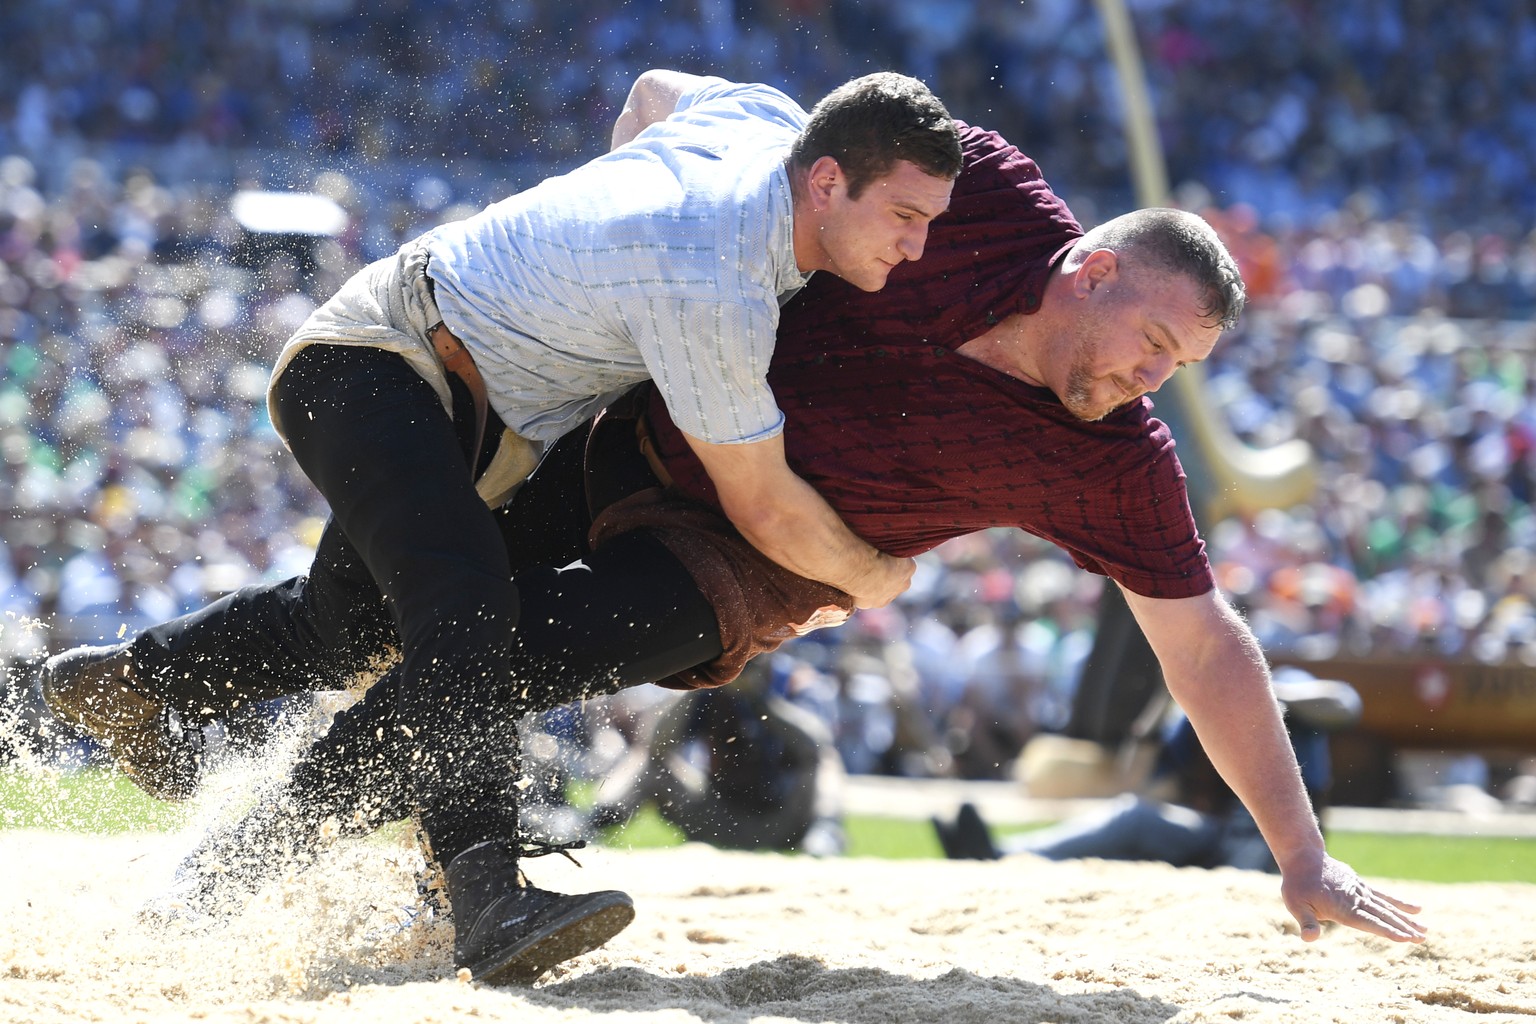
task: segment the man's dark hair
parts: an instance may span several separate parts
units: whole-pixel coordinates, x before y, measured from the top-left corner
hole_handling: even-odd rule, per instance
[[[852,80],[828,94],[815,105],[791,152],[790,165],[805,171],[823,156],[832,156],[846,174],[850,198],[856,199],[869,183],[890,173],[899,161],[908,161],[930,176],[953,180],[961,172],[962,156],[956,125],[944,105],[920,80],[893,72],[878,72]]]
[[[1234,328],[1246,304],[1246,290],[1237,263],[1214,229],[1196,214],[1169,208],[1147,208],[1120,216],[1088,232],[1077,247],[1083,252],[1105,247],[1130,256],[1136,268],[1187,277],[1200,287],[1202,316],[1222,330]]]

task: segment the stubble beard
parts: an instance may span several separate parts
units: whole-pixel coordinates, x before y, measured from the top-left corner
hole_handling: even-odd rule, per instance
[[[1072,361],[1061,397],[1062,404],[1075,416],[1082,420],[1092,422],[1101,420],[1112,412],[1116,406],[1105,406],[1095,401],[1094,392],[1098,379],[1092,373],[1086,344],[1079,342],[1074,348]]]

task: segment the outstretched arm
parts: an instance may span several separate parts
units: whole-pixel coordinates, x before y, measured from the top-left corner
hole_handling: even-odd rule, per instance
[[[641,74],[632,86],[622,110],[616,119],[611,138],[611,150],[633,140],[646,126],[663,120],[675,110],[679,98],[701,80],[700,76],[663,69],[652,69]]]
[[[852,596],[859,608],[880,607],[891,601],[909,586],[915,565],[911,558],[895,558],[876,550],[852,532],[820,494],[787,466],[782,436],[741,444],[712,444],[684,434],[715,486],[724,512],[744,537],[767,557],[799,575],[837,587]]]
[[[1243,621],[1218,592],[1181,600],[1151,599],[1126,591],[1127,601],[1160,662],[1170,692],[1184,710],[1215,767],[1252,814],[1282,871],[1282,899],[1300,926],[1303,940],[1313,941],[1321,934],[1320,921],[1332,921],[1398,941],[1423,942],[1427,930],[1411,916],[1422,908],[1372,888],[1347,865],[1328,856],[1283,723],[1260,646]]]

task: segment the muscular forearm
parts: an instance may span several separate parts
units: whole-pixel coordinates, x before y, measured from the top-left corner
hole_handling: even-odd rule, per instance
[[[797,476],[784,481],[771,500],[730,501],[725,493],[721,494],[726,515],[749,542],[770,559],[797,574],[838,588],[852,596],[859,607],[877,607],[886,604],[906,589],[912,573],[912,560],[894,558],[877,550],[855,535],[817,492]]]
[[[1171,693],[1187,713],[1210,760],[1254,817],[1283,875],[1281,894],[1305,941],[1318,939],[1322,922],[1334,921],[1397,941],[1423,942],[1426,929],[1412,917],[1420,907],[1368,886],[1346,865],[1328,856],[1269,682],[1267,666],[1256,639],[1229,604],[1215,591],[1188,599],[1156,600],[1126,592],[1127,601],[1158,657]]]
[[[1271,689],[1264,659],[1248,631],[1235,623],[1242,632],[1210,644],[1201,662],[1168,677],[1170,691],[1188,716],[1210,760],[1253,817],[1282,870],[1324,857],[1324,842],[1296,762],[1296,758]]]
[[[714,483],[722,510],[743,537],[767,557],[796,574],[844,590],[860,608],[884,606],[907,588],[914,568],[912,559],[886,556],[855,535],[819,493],[787,466],[783,437],[777,435],[754,442],[734,444],[712,444],[684,434]]]
[[[1236,612],[1216,593],[1180,601],[1157,601],[1127,593],[1127,599],[1156,653],[1170,691],[1189,718],[1212,763],[1253,816],[1283,871],[1289,862],[1323,857],[1323,839],[1302,782],[1294,753],[1270,685],[1267,665],[1258,643]]]

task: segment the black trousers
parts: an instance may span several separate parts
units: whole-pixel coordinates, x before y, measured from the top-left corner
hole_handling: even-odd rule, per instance
[[[309,574],[275,584],[245,588],[192,614],[143,632],[132,645],[136,667],[191,721],[216,717],[242,702],[337,686],[398,647],[401,662],[302,756],[289,781],[290,795],[317,816],[388,821],[419,807],[435,848],[444,859],[475,843],[517,833],[518,721],[525,713],[657,678],[708,660],[720,651],[714,616],[683,567],[653,538],[636,532],[593,554],[583,550],[587,517],[580,433],[560,442],[508,509],[492,513],[475,492],[466,459],[468,415],[449,417],[428,385],[399,357],[375,349],[313,345],[293,360],[274,392],[295,458],[332,507]],[[579,557],[585,566],[559,570]]]

